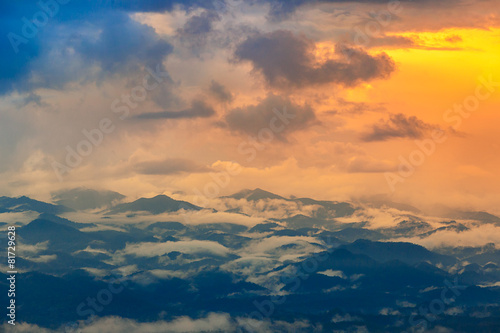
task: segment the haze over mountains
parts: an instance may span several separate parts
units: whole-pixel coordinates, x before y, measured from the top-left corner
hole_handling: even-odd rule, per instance
[[[355,333],[378,332],[437,333],[500,332],[500,111],[500,0],[35,0],[25,1],[1,0],[0,5],[0,221],[4,259],[0,261],[0,306],[10,313],[1,315],[0,333],[109,333],[222,332],[249,333],[300,332]],[[15,297],[16,307],[7,309]]]
[[[119,332],[133,321],[136,328],[146,332],[154,326],[160,331],[176,331],[205,325],[213,330],[236,332],[342,331],[349,332],[412,332],[451,329],[459,326],[462,332],[491,332],[490,328],[500,324],[500,258],[498,217],[484,212],[455,212],[448,218],[424,215],[415,207],[387,202],[340,202],[281,196],[261,189],[247,190],[212,200],[214,207],[202,207],[164,195],[128,201],[117,192],[82,189],[72,189],[54,196],[54,203],[46,203],[26,198],[0,198],[2,224],[16,225],[18,241],[19,316],[25,329],[63,331],[75,327],[85,330]],[[123,283],[109,303],[102,295],[117,278],[124,278]],[[89,297],[103,300],[94,307],[86,303]],[[448,293],[447,302],[441,301],[441,293]],[[131,311],[130,304],[141,304]],[[450,289],[450,283],[460,289]]]

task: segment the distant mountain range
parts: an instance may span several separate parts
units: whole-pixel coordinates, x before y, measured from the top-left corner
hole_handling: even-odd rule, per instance
[[[64,202],[73,208],[26,198],[0,198],[0,212],[18,217],[24,212],[36,212],[40,216],[27,222],[16,221],[19,291],[16,298],[19,318],[28,323],[59,330],[66,323],[88,319],[91,312],[76,311],[81,303],[103,293],[118,276],[128,281],[98,313],[100,317],[120,317],[146,322],[162,319],[173,320],[180,316],[196,319],[210,312],[226,315],[238,322],[242,331],[253,331],[244,324],[250,314],[268,324],[279,323],[289,328],[277,331],[285,332],[298,325],[306,332],[317,330],[327,332],[419,332],[415,323],[424,320],[427,330],[442,331],[441,327],[460,327],[460,332],[493,332],[488,328],[500,326],[500,249],[493,243],[476,246],[447,245],[428,248],[401,239],[425,240],[445,234],[449,239],[468,232],[477,232],[498,222],[496,216],[482,212],[456,212],[453,218],[427,220],[403,206],[400,212],[392,206],[369,206],[369,211],[360,203],[325,201],[306,198],[287,198],[259,189],[242,191],[218,200],[248,211],[247,215],[220,213],[210,207],[201,207],[163,195],[126,202],[119,194],[85,189],[72,191],[56,198],[58,203]],[[461,293],[437,315],[427,319],[426,315],[444,293],[450,297],[449,283],[458,283]],[[392,223],[376,226],[367,212],[374,211],[394,214]],[[181,211],[191,211],[201,218],[195,221],[178,221]],[[0,272],[0,288],[8,289],[6,275]],[[279,216],[292,206],[293,215]],[[8,302],[7,293],[2,293],[0,302]],[[269,303],[278,298],[280,303]]]
[[[126,197],[118,192],[110,191],[102,191],[84,188],[75,188],[73,189],[59,191],[52,194],[52,199],[54,203],[71,208],[75,210],[100,209],[101,208],[110,207],[118,203]]]
[[[328,212],[332,212],[334,217],[339,217],[352,215],[356,209],[350,203],[331,201],[319,201],[308,198],[286,198],[258,188],[252,190],[246,189],[229,196],[224,196],[220,198],[226,198],[239,200],[244,199],[248,201],[273,200],[281,200],[296,203],[303,206],[314,205],[320,206],[323,208],[316,212],[316,216],[322,217],[326,217]]]
[[[23,196],[15,198],[4,196],[0,198],[0,213],[19,212],[25,212],[30,211],[55,215],[69,212],[100,209],[109,215],[124,213],[143,213],[158,214],[176,212],[182,209],[197,211],[206,208],[214,208],[197,206],[186,201],[177,200],[165,195],[159,195],[152,198],[141,198],[131,202],[122,203],[126,197],[117,192],[109,191],[101,191],[83,188],[78,188],[56,192],[52,196],[54,203],[46,203]],[[244,200],[250,202],[266,201],[275,202],[292,202],[300,206],[318,206],[311,217],[304,217],[305,219],[314,218],[319,224],[322,219],[350,216],[363,204],[359,201],[353,202],[322,201],[309,198],[288,198],[257,188],[253,190],[246,189],[229,196],[222,196],[221,199],[227,199]],[[477,211],[463,211],[442,208],[440,216],[451,219],[473,220],[485,223],[500,225],[500,218],[487,212]],[[366,200],[367,204],[378,208],[387,207],[418,213],[418,209],[409,205],[396,203],[380,198]],[[240,213],[240,208],[227,209],[227,212]]]
[[[148,212],[152,214],[159,214],[169,212],[176,212],[182,209],[187,210],[193,210],[197,211],[202,209],[202,207],[197,206],[185,201],[179,201],[171,198],[165,195],[159,195],[152,198],[141,198],[133,202],[129,203],[118,204],[109,210],[106,214],[114,214],[132,212]]]
[[[0,213],[4,213],[21,212],[31,211],[40,213],[59,214],[67,212],[73,211],[73,209],[60,205],[56,205],[43,202],[32,199],[25,196],[14,198],[4,196],[0,198]]]
[[[231,198],[239,200],[241,199],[245,199],[249,201],[255,201],[269,199],[288,200],[290,200],[283,197],[261,189],[259,188],[253,189],[255,190],[246,189],[229,196],[224,196],[221,198]]]

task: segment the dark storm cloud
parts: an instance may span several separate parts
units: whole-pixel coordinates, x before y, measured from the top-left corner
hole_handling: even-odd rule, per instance
[[[62,89],[66,83],[97,79],[109,74],[126,74],[131,70],[136,70],[143,66],[155,67],[162,62],[163,58],[172,52],[172,46],[158,37],[152,28],[136,22],[124,13],[107,13],[106,16],[93,17],[91,21],[84,23],[82,27],[78,24],[65,23],[60,26],[52,26],[39,33],[40,37],[19,46],[20,51],[16,54],[13,50],[8,39],[2,39],[2,43],[7,43],[1,53],[1,61],[13,64],[3,67],[0,76],[0,94],[16,90],[20,92],[26,92],[40,87],[58,89]],[[96,65],[102,70],[98,73],[89,69]],[[37,80],[30,80],[35,76]]]
[[[202,118],[207,118],[215,115],[214,109],[203,101],[196,100],[192,102],[191,107],[184,110],[178,111],[165,111],[161,112],[143,113],[133,118],[143,120],[168,119],[179,119]]]
[[[78,188],[68,189],[61,190],[51,193],[52,199],[54,203],[68,207],[77,210],[96,209],[98,208],[109,207],[124,199],[125,196],[117,192],[106,190],[97,190],[82,187]]]
[[[312,55],[315,44],[304,36],[296,35],[289,31],[280,30],[269,33],[259,33],[252,36],[238,46],[235,52],[235,58],[240,61],[251,61],[255,71],[260,72],[264,77],[269,85],[277,87],[300,87],[317,84],[335,83],[347,86],[353,86],[361,82],[379,78],[387,78],[395,69],[395,63],[385,52],[373,57],[362,50],[344,46],[341,51],[338,46],[335,51],[339,58],[335,60],[331,59],[319,64],[315,60]],[[346,52],[350,55],[347,58],[343,56]]]
[[[207,1],[195,0],[173,0],[159,1],[155,0],[91,1],[70,1],[65,5],[52,0],[39,1],[0,1],[0,62],[4,65],[0,66],[0,96],[13,91],[26,92],[40,87],[60,89],[68,82],[98,79],[90,76],[92,71],[87,67],[97,64],[107,73],[117,73],[130,70],[135,60],[135,66],[146,65],[152,66],[157,64],[172,51],[172,47],[165,41],[161,40],[152,28],[132,20],[129,15],[134,12],[162,12],[169,11],[176,7],[187,10],[199,7],[209,9],[219,8],[222,0]],[[47,18],[45,23],[31,30],[25,28],[26,22],[35,22],[37,13]],[[22,29],[31,31],[29,35],[24,34]]]
[[[183,10],[188,10],[196,8],[217,9],[224,5],[225,1],[223,0],[123,0],[121,1],[108,1],[112,4],[108,5],[115,9],[119,8],[127,11],[136,12],[160,12],[171,11],[176,6],[180,6]]]
[[[269,19],[276,21],[287,19],[301,6],[310,4],[331,3],[349,3],[347,2],[355,3],[378,4],[386,4],[392,1],[388,0],[248,0],[252,3],[268,3],[270,7],[269,14]],[[403,3],[407,3],[427,5],[438,5],[445,4],[460,3],[460,0],[399,0]]]
[[[362,140],[367,142],[376,141],[385,141],[390,139],[399,138],[419,139],[422,138],[431,131],[439,129],[437,126],[426,123],[414,116],[407,116],[401,113],[399,114],[391,115],[389,120],[382,120],[372,126],[369,132],[362,136]]]
[[[198,56],[200,54],[207,42],[207,38],[208,38],[213,29],[214,22],[220,20],[220,16],[214,11],[205,11],[200,14],[193,16],[187,20],[185,24],[182,28],[178,29],[177,33],[181,41],[188,46],[192,53]]]
[[[234,97],[232,94],[226,87],[214,80],[212,80],[209,89],[209,91],[213,97],[214,96],[219,102],[230,102],[232,101]]]
[[[197,173],[208,172],[211,170],[208,166],[201,165],[193,161],[185,159],[167,159],[159,161],[152,161],[142,162],[135,165],[135,169],[137,173],[141,174],[152,175],[172,175],[186,172],[189,173]]]
[[[13,82],[20,77],[26,77],[30,70],[29,67],[31,60],[38,57],[40,53],[40,44],[39,40],[35,38],[28,43],[22,45],[23,47],[22,52],[16,52],[12,46],[8,36],[12,32],[22,35],[21,31],[23,24],[21,20],[23,16],[26,16],[24,9],[29,12],[34,9],[40,10],[32,4],[19,4],[18,2],[2,1],[0,4],[0,64],[0,95],[12,89]]]
[[[216,12],[212,11],[203,11],[200,15],[196,15],[189,18],[183,27],[179,31],[182,36],[193,36],[202,35],[211,32],[213,28],[214,21],[221,20],[219,16]]]
[[[113,0],[91,1],[73,0],[59,6],[60,10],[57,14],[56,20],[63,21],[69,21],[85,17],[95,12],[112,10],[110,11],[139,12],[164,12],[173,10],[177,6],[184,10],[191,10],[196,8],[217,9],[225,4],[225,0]],[[10,17],[17,19],[40,10],[39,1],[2,1],[0,4],[0,18]],[[43,3],[52,3],[52,0],[42,0]]]
[[[302,105],[296,104],[286,97],[274,95],[269,95],[257,105],[251,105],[241,108],[236,108],[229,111],[224,118],[223,125],[228,127],[231,130],[243,134],[256,135],[263,129],[270,128],[279,140],[286,141],[287,135],[293,132],[306,129],[314,125],[319,123],[312,108],[308,105]],[[279,130],[273,130],[274,126],[279,127]],[[283,115],[287,115],[290,117],[285,119]],[[281,118],[278,114],[282,115]]]
[[[157,36],[153,28],[139,23],[129,18],[129,16],[122,13],[116,13],[114,14],[109,14],[99,19],[96,23],[101,30],[98,38],[82,38],[73,42],[77,51],[89,61],[97,62],[104,71],[111,72],[116,72],[122,70],[131,64],[143,64],[153,68],[160,64],[165,56],[171,53],[173,49],[171,45]]]
[[[40,107],[47,106],[47,104],[43,102],[41,96],[38,95],[32,92],[25,97],[23,99],[21,103],[19,103],[19,107],[21,107],[21,108],[32,103]]]

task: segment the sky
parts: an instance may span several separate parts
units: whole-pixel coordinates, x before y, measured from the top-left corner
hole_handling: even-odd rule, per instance
[[[22,195],[48,200],[53,192],[67,188],[83,187],[114,190],[133,198],[164,194],[186,198],[228,195],[245,188],[262,188],[284,196],[291,195],[331,200],[347,200],[377,196],[422,207],[444,206],[500,213],[498,206],[500,136],[497,128],[500,121],[500,8],[495,0],[390,1],[374,0],[352,1],[337,0],[295,1],[276,0],[152,1],[46,1],[1,2],[0,7],[0,195],[15,196]]]

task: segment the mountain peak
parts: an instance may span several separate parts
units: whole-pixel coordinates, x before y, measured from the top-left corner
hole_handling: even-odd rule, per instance
[[[120,204],[114,207],[108,211],[108,214],[113,214],[129,212],[148,212],[152,214],[159,214],[167,212],[175,212],[182,209],[189,210],[201,210],[202,208],[194,205],[188,202],[176,200],[164,194],[161,194],[151,198],[141,198],[133,202]]]
[[[252,190],[248,189],[245,189],[236,193],[232,195],[223,197],[224,198],[231,198],[239,200],[240,199],[245,199],[249,201],[256,201],[266,199],[272,199],[287,200],[285,198],[273,193],[264,190],[260,188],[257,188]]]
[[[6,213],[7,212],[17,212],[32,211],[40,213],[44,213],[57,214],[72,211],[72,209],[61,205],[55,205],[32,199],[26,196],[22,196],[14,198],[4,196],[0,198],[0,212]]]
[[[118,203],[123,200],[125,196],[117,192],[106,190],[97,190],[80,187],[71,189],[63,190],[52,193],[52,199],[55,203],[69,207],[76,210],[84,210],[91,209],[106,208]]]

